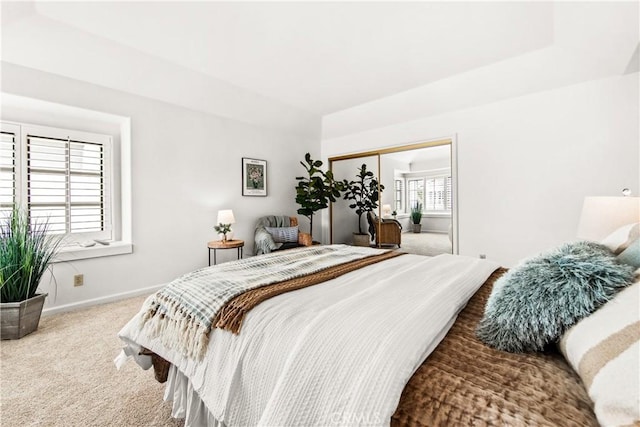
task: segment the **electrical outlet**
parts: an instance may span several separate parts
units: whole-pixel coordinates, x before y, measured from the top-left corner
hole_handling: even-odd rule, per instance
[[[76,274],[78,275],[74,275],[74,287],[83,286],[84,282],[84,278],[83,274]]]

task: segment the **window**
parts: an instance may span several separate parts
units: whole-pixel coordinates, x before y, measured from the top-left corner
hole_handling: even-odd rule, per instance
[[[451,175],[446,177],[445,188],[445,210],[450,211],[452,211],[453,204],[452,201],[453,197],[452,192],[452,179]]]
[[[396,212],[400,212],[404,211],[403,200],[404,187],[403,184],[404,183],[402,179],[394,179],[394,209]]]
[[[451,211],[451,199],[452,195],[451,190],[451,176],[439,176],[441,177],[427,178],[426,181],[426,197],[424,205],[424,211]]]
[[[406,177],[407,187],[407,199],[408,201],[407,210],[415,207],[417,202],[422,204],[424,212],[439,212],[446,213],[452,211],[452,180],[450,175],[441,175],[429,174],[427,171],[422,173],[415,173],[410,177]]]
[[[4,215],[10,212],[16,200],[16,165],[18,164],[17,153],[17,137],[20,129],[16,126],[2,124],[0,132],[0,214]]]
[[[424,181],[423,177],[418,179],[408,179],[408,193],[409,209],[415,207],[418,202],[424,205]]]
[[[71,130],[22,124],[3,124],[2,131],[0,173],[0,209],[9,211],[15,203],[27,210],[32,221],[48,221],[51,232],[69,236],[69,242],[92,239],[112,239],[111,198],[111,163],[112,141],[111,136]]]

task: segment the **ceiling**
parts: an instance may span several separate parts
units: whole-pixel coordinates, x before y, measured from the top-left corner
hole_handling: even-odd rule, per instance
[[[549,3],[435,2],[136,2],[48,2],[32,3],[3,3],[3,27],[34,18],[51,20],[209,76],[316,115],[324,115],[420,86],[545,47],[553,42],[553,8]]]
[[[381,99],[391,99],[400,112],[405,95],[420,98],[418,115],[433,115],[580,82],[639,71],[639,1],[615,2],[530,1],[526,2],[449,1],[411,2],[342,2],[145,1],[1,2],[2,61],[168,102],[206,112],[263,125],[315,129],[321,118],[324,130],[333,113],[358,115]],[[384,126],[395,118],[368,112],[372,125]]]
[[[451,145],[448,144],[442,145],[404,151],[388,153],[383,156],[401,162],[409,164],[430,161],[442,161],[445,163],[450,163],[451,155]]]

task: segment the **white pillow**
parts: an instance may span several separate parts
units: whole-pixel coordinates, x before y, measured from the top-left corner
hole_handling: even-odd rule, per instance
[[[617,255],[623,251],[635,240],[640,236],[640,223],[630,223],[619,228],[601,241],[600,243],[606,246]]]
[[[606,426],[634,425],[640,421],[640,278],[635,283],[621,291],[610,301],[589,316],[583,319],[567,331],[560,340],[560,349],[568,361],[581,378],[594,405],[594,410],[600,424]],[[640,273],[640,269],[635,272]]]
[[[298,226],[292,227],[264,227],[272,236],[275,243],[294,243],[298,241]]]

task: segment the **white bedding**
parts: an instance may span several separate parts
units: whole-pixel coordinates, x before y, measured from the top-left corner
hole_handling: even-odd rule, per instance
[[[356,271],[318,285],[280,295],[262,303],[248,313],[239,336],[217,329],[213,331],[205,358],[200,362],[180,356],[176,351],[164,348],[159,339],[150,339],[139,329],[141,312],[122,329],[119,336],[135,350],[139,344],[150,349],[171,362],[187,377],[215,420],[227,426],[242,425],[388,425],[404,387],[415,370],[442,339],[469,298],[498,266],[491,262],[462,256],[442,255],[432,258],[413,255],[404,255]]]

